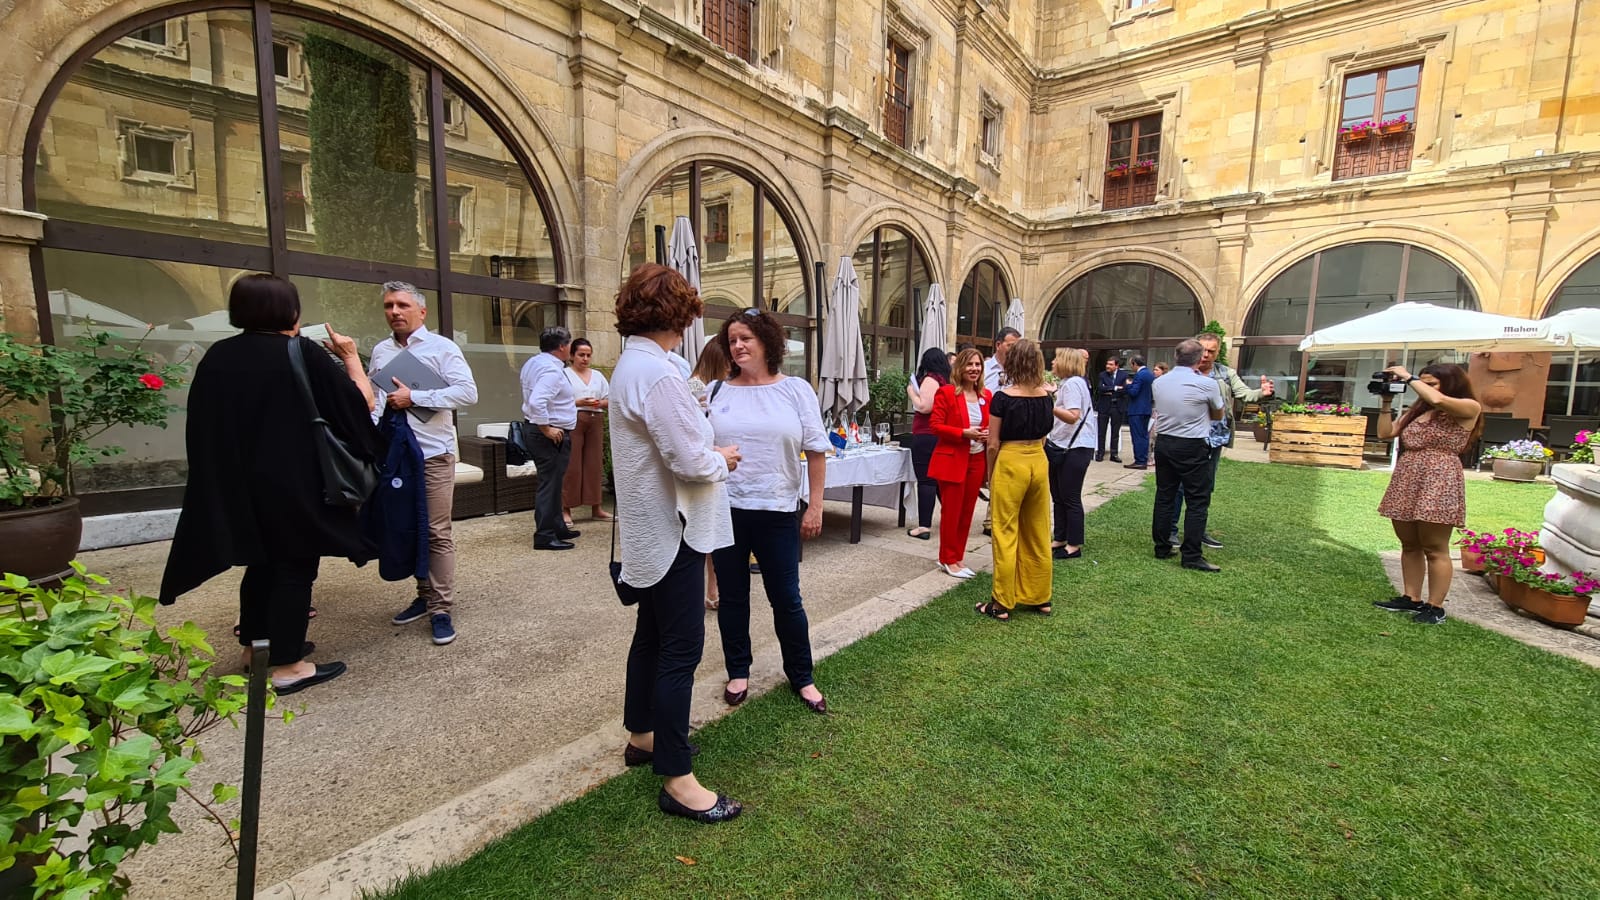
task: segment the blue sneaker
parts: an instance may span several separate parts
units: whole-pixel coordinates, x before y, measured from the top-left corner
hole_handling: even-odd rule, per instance
[[[392,618],[391,622],[395,625],[404,625],[418,620],[427,615],[427,602],[419,596],[407,607]]]
[[[452,624],[451,616],[446,613],[436,613],[431,616],[432,640],[435,645],[445,645],[451,643],[457,636]]]

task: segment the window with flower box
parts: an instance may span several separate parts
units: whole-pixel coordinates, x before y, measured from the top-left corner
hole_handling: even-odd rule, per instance
[[[1337,140],[1334,156],[1333,179],[1338,180],[1408,171],[1413,154],[1421,62],[1414,62],[1347,76],[1344,83]]]
[[[1109,131],[1102,209],[1113,210],[1152,204],[1156,198],[1161,140],[1162,114],[1157,113],[1111,123]]]
[[[704,0],[703,11],[703,33],[707,39],[747,62],[754,62],[752,37],[755,15],[755,3],[751,0]]]
[[[305,233],[311,231],[307,202],[307,189],[306,168],[304,162],[285,159],[280,162],[284,195],[284,224],[287,231]]]

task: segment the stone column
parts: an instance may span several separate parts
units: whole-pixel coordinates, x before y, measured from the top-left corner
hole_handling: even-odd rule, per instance
[[[9,332],[24,340],[37,340],[40,333],[30,251],[42,238],[45,216],[25,211],[0,208],[0,330]]]
[[[620,284],[621,255],[626,232],[618,232],[618,105],[625,76],[619,67],[620,55],[617,45],[617,10],[598,5],[592,8],[585,4],[572,11],[573,55],[567,64],[573,77],[577,172],[581,205],[579,270],[570,273],[563,291],[568,310],[583,310],[584,321],[569,322],[569,328],[594,342],[596,360],[616,360],[622,346],[612,324],[613,299]]]

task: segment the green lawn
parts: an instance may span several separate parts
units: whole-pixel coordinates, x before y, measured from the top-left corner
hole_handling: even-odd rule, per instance
[[[988,594],[983,575],[820,664],[817,677],[834,711],[826,720],[809,714],[785,691],[774,692],[699,733],[701,779],[747,802],[743,819],[711,828],[667,818],[655,810],[656,777],[634,771],[530,824],[460,865],[406,883],[394,897],[945,896],[1600,896],[1600,673],[1460,622],[1425,628],[1368,605],[1391,594],[1375,552],[1396,546],[1388,524],[1374,513],[1385,475],[1225,463],[1211,522],[1227,548],[1212,555],[1225,572],[1209,577],[1149,557],[1150,488],[1114,499],[1089,518],[1089,559],[1058,564],[1053,618],[1020,612],[1006,625],[975,615],[971,606]],[[1535,526],[1551,488],[1474,481],[1468,488],[1472,527]],[[712,649],[702,675],[716,675]]]

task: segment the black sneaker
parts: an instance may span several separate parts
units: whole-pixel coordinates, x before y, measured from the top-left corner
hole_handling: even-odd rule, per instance
[[[392,618],[392,625],[405,625],[419,620],[427,615],[427,602],[419,596],[407,607]]]
[[[1389,611],[1414,613],[1419,612],[1426,608],[1427,604],[1414,600],[1409,595],[1400,595],[1386,601],[1376,601],[1372,604],[1377,608]]]
[[[1446,618],[1444,607],[1423,604],[1423,608],[1412,616],[1412,621],[1416,623],[1434,625],[1443,623]]]
[[[1204,534],[1200,542],[1206,547],[1215,549],[1219,549],[1223,548],[1223,544],[1212,537],[1208,534]]]

